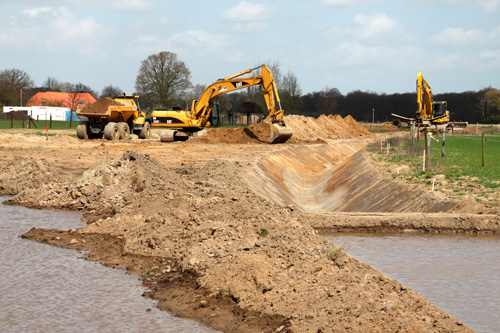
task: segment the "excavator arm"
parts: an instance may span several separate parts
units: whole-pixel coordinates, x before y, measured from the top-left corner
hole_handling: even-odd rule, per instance
[[[267,66],[263,65],[260,67],[246,70],[235,75],[218,80],[207,87],[198,100],[193,100],[191,111],[191,119],[198,120],[203,127],[209,119],[213,104],[216,97],[222,94],[256,85],[260,85],[262,90],[267,107],[272,123],[283,123],[283,116],[284,112],[281,108],[279,96],[273,76],[271,72]],[[259,68],[261,68],[261,74],[248,77],[241,77]],[[276,110],[276,101],[279,106],[279,110]]]
[[[271,122],[271,134],[270,143],[282,143],[287,141],[293,134],[291,130],[285,126],[283,118],[284,112],[281,108],[280,101],[275,81],[271,72],[267,66],[263,65],[262,66],[247,70],[232,76],[217,80],[206,88],[200,96],[198,100],[194,100],[191,106],[191,110],[155,110],[152,114],[153,121],[152,127],[163,127],[173,129],[164,131],[160,138],[162,142],[169,142],[181,139],[181,136],[187,139],[203,129],[212,125],[210,120],[216,112],[216,99],[219,95],[241,89],[257,85],[261,87]],[[244,75],[252,72],[260,68],[260,74],[245,77]],[[277,102],[279,109],[275,108]]]
[[[424,79],[420,71],[417,78],[417,99],[418,109],[416,113],[417,119],[426,119],[433,118],[432,113],[432,103],[433,105],[432,93],[430,85]]]

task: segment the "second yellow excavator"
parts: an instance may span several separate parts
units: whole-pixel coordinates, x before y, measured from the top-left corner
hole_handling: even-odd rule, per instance
[[[286,126],[283,118],[284,112],[281,108],[279,97],[275,81],[271,72],[267,66],[263,65],[262,66],[246,70],[238,74],[218,80],[207,87],[200,96],[198,100],[192,100],[191,110],[181,110],[179,107],[172,110],[154,110],[152,113],[152,127],[163,127],[167,130],[160,132],[160,141],[167,142],[185,140],[207,127],[214,127],[218,126],[219,118],[219,105],[216,101],[216,97],[222,94],[256,85],[260,85],[264,96],[272,126],[271,131],[270,143],[282,143],[287,141],[294,133]],[[260,74],[244,77],[242,76],[252,72],[260,68]],[[278,103],[279,109],[276,108],[276,102]]]
[[[450,130],[454,127],[463,127],[467,125],[467,123],[457,122],[450,122],[450,113],[447,109],[447,101],[434,101],[433,99],[431,87],[423,77],[422,73],[419,71],[417,78],[417,101],[418,109],[415,118],[409,118],[393,114],[395,124],[401,121],[405,121],[411,124],[419,125],[425,127],[429,127],[433,124],[437,129],[441,127],[445,128],[446,130]]]

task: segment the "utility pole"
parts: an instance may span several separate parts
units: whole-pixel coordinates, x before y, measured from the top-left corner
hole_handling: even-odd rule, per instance
[[[22,87],[20,90],[20,104],[21,108],[23,106],[22,103],[23,105],[22,100]]]
[[[374,123],[374,111],[376,110],[372,109],[372,123]]]

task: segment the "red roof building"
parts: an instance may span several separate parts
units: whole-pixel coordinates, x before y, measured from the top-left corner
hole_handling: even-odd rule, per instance
[[[97,101],[91,94],[87,93],[75,93],[53,92],[39,92],[25,103],[27,107],[32,106],[46,106],[65,107],[69,108],[74,112],[79,104],[92,104]]]

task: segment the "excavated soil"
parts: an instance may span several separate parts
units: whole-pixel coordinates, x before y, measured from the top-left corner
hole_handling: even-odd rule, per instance
[[[108,108],[111,106],[124,106],[120,102],[116,101],[110,97],[104,97],[92,104],[84,107],[80,109],[77,113],[78,114],[102,114],[107,113]]]
[[[483,132],[476,127],[474,126],[468,126],[466,127],[461,132],[460,130],[460,134],[469,135],[482,135]]]
[[[445,197],[415,195],[424,189],[396,182],[363,153],[363,147],[374,139],[351,119],[327,116],[317,120],[302,117],[285,119],[286,124],[295,130],[294,141],[279,145],[263,145],[257,134],[246,135],[249,141],[214,144],[216,140],[238,140],[245,136],[230,135],[224,130],[211,130],[208,137],[180,143],[163,144],[156,140],[129,140],[125,142],[98,140],[79,141],[61,134],[49,141],[25,131],[0,131],[0,194],[18,194],[8,203],[38,208],[82,210],[89,225],[74,231],[31,229],[23,237],[59,246],[85,251],[86,257],[109,266],[144,273],[144,283],[152,290],[145,295],[158,300],[158,306],[181,316],[196,319],[214,328],[226,331],[272,332],[377,331],[467,332],[471,330],[400,283],[387,277],[372,267],[357,260],[319,235],[318,230],[356,230],[385,231],[404,230],[470,232],[498,232],[500,224],[497,212],[487,211],[473,200],[455,201]],[[300,129],[308,129],[302,139]]]

